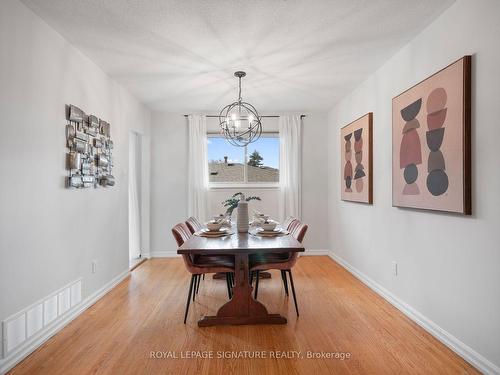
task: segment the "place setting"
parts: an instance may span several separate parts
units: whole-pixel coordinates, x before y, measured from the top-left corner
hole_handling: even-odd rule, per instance
[[[257,211],[254,211],[254,219],[251,224],[251,228],[248,232],[252,235],[262,237],[275,237],[280,236],[287,235],[290,233],[280,226],[279,222],[276,221],[269,218],[269,215],[266,215]]]
[[[231,235],[235,233],[232,229],[230,225],[228,225],[228,221],[226,217],[221,215],[222,216],[216,216],[210,221],[206,223],[206,227],[201,229],[193,234],[200,237],[217,238],[226,236]]]

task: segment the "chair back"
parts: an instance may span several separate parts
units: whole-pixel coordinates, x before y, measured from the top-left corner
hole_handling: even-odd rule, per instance
[[[185,223],[177,223],[172,229],[172,233],[179,247],[190,238],[192,234],[188,227]],[[182,254],[183,260],[188,271],[191,272],[194,265],[193,263],[193,259],[190,255],[186,254]]]
[[[303,223],[297,219],[296,219],[292,222],[293,226],[290,232],[293,237],[298,241],[302,243],[308,228],[308,225]],[[288,262],[289,263],[289,267],[292,268],[295,264],[300,253],[296,252],[291,252],[290,255]]]
[[[297,225],[294,227],[292,232],[291,233],[294,238],[301,243],[302,243],[308,228],[308,225],[301,222],[297,220]]]
[[[172,233],[179,247],[192,236],[192,234],[188,227],[185,223],[180,223],[175,225],[172,229]]]
[[[300,221],[298,219],[294,218],[293,219],[286,228],[288,232],[293,233],[296,227],[300,225]]]
[[[197,218],[190,216],[185,223],[188,228],[192,234],[202,229],[203,227],[202,225]]]
[[[282,228],[288,230],[288,228],[293,221],[296,220],[293,216],[289,216],[283,221],[282,226]]]

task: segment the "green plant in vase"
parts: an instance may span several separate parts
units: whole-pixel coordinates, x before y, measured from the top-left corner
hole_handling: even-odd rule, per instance
[[[237,208],[238,204],[240,200],[244,195],[242,192],[238,192],[234,194],[233,194],[230,198],[223,201],[222,204],[226,209],[226,214],[230,217],[232,214],[235,208]],[[257,196],[249,196],[244,200],[248,202],[252,200],[256,200],[261,201],[261,198]]]

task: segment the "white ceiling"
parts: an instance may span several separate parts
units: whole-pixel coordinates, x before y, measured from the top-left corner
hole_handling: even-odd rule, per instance
[[[326,110],[350,91],[451,4],[453,0],[129,0],[23,0],[23,2],[116,80],[152,109],[178,112],[204,111],[214,113],[224,105],[237,98],[237,82],[233,75],[235,70],[244,70],[249,74],[243,81],[243,98],[255,105],[261,111],[301,111]]]

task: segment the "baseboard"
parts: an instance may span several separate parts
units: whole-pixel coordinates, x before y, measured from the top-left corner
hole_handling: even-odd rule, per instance
[[[347,261],[330,251],[329,256],[366,285],[402,312],[408,317],[448,347],[475,367],[480,371],[486,374],[500,374],[500,368],[490,361],[429,319],[376,282],[351,265]]]
[[[172,257],[176,257],[180,256],[175,249],[170,251],[152,251],[148,254],[149,256],[149,258],[159,258]]]
[[[101,288],[85,299],[72,311],[70,310],[66,316],[52,325],[43,330],[31,340],[8,356],[0,361],[0,374],[4,374],[11,369],[39,347],[50,338],[57,333],[73,320],[79,316],[84,311],[91,306],[111,290],[124,279],[129,275],[129,271],[127,270],[114,278]]]
[[[327,250],[322,250],[318,249],[314,250],[306,249],[305,252],[299,254],[302,256],[327,256],[329,255],[329,251]]]
[[[160,258],[171,257],[175,257],[179,256],[176,251],[153,251],[147,254],[148,259],[149,258]],[[305,249],[307,250],[299,255],[304,256],[325,256],[329,255],[329,251],[327,250],[313,250]],[[146,254],[143,255],[146,256]]]

